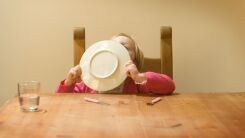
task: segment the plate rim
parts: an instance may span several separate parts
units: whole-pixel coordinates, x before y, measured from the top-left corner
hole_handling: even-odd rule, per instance
[[[126,62],[130,60],[130,58],[129,54],[127,50],[123,45],[118,42],[114,40],[103,40],[95,43],[88,47],[81,58],[80,63],[81,64],[79,64],[82,70],[82,79],[86,86],[97,91],[106,91],[111,90],[121,85],[127,77],[127,75],[124,69]],[[86,72],[87,71],[88,71],[87,67],[93,56],[92,55],[104,50],[108,50],[118,57],[118,63],[117,68],[114,73],[113,72],[111,76],[104,78],[97,78]],[[113,83],[108,83],[109,81],[113,81]],[[118,48],[119,45],[122,48]],[[115,77],[119,77],[120,78],[115,78]],[[109,86],[107,85],[110,84]],[[106,86],[101,86],[104,85]],[[111,88],[110,86],[111,84]]]

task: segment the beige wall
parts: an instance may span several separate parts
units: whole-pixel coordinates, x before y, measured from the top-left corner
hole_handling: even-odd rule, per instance
[[[88,46],[97,41],[105,39],[119,32],[123,32],[131,34],[140,45],[146,56],[153,57],[159,56],[158,48],[160,44],[159,33],[160,26],[169,25],[173,27],[174,76],[177,88],[176,92],[220,92],[225,91],[230,92],[245,91],[245,25],[245,15],[245,4],[243,0],[157,0],[80,0],[44,0],[40,1],[30,0],[0,0],[0,61],[1,65],[0,72],[0,83],[1,87],[0,100],[0,104],[10,96],[16,93],[16,85],[18,81],[27,80],[37,80],[41,81],[43,91],[54,92],[56,86],[65,76],[68,70],[72,65],[72,33],[73,27],[80,26],[86,26],[86,44]]]

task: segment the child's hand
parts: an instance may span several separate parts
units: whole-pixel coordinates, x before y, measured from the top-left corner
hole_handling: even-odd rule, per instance
[[[146,79],[144,75],[144,74],[139,72],[136,66],[133,62],[132,60],[131,60],[127,62],[125,66],[126,74],[130,77],[137,83],[142,83],[146,81]]]
[[[82,72],[80,66],[78,65],[74,67],[69,70],[68,74],[64,83],[67,87],[68,86],[78,82],[81,82],[81,76]]]

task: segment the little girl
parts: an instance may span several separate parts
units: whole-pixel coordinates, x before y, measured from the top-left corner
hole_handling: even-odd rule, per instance
[[[167,94],[171,94],[175,89],[175,85],[172,79],[166,75],[152,72],[147,72],[141,73],[140,74],[139,69],[140,71],[143,65],[143,61],[144,57],[143,54],[136,44],[134,40],[129,36],[125,34],[121,33],[117,35],[112,37],[112,40],[116,41],[120,43],[128,50],[130,57],[131,60],[126,63],[125,68],[128,77],[126,79],[121,85],[110,91],[113,92],[120,92],[130,94],[142,93],[147,94],[145,93]],[[97,91],[92,89],[85,85],[81,79],[81,69],[79,65],[75,66],[75,67],[71,68],[65,80],[61,81],[57,88],[57,92],[71,92],[92,93],[98,93]]]

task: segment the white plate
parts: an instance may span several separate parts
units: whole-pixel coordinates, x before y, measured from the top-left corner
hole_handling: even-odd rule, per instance
[[[101,92],[111,90],[117,87],[125,80],[127,76],[124,69],[125,64],[130,60],[130,57],[128,52],[126,48],[118,42],[111,40],[103,40],[105,41],[101,41],[97,42],[88,48],[83,55],[80,61],[80,66],[82,70],[82,78],[84,83],[89,87],[93,89]]]

